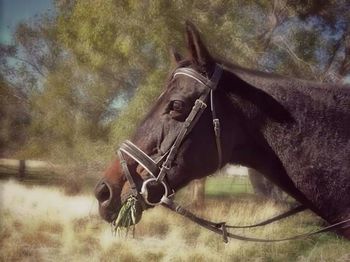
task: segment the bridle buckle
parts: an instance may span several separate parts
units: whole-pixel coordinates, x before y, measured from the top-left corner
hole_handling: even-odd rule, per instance
[[[218,118],[214,118],[216,119],[213,119],[213,123],[215,135],[218,136],[220,133],[220,120]]]
[[[207,106],[207,104],[203,101],[199,99],[198,98],[195,102],[196,105],[199,104],[199,106],[201,109],[205,109]]]

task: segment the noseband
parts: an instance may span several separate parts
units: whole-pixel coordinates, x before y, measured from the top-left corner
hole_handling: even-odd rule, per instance
[[[214,94],[223,71],[222,67],[220,65],[216,64],[214,72],[210,79],[202,75],[192,68],[179,68],[174,71],[173,78],[182,75],[193,79],[198,82],[206,88],[199,98],[195,102],[194,106],[183,124],[181,129],[174,142],[170,147],[168,151],[157,160],[153,159],[138,147],[130,141],[123,142],[117,152],[120,160],[123,171],[127,179],[130,184],[132,193],[135,197],[141,195],[146,204],[153,206],[162,204],[164,199],[169,197],[175,192],[169,186],[165,179],[167,173],[171,168],[180,147],[185,138],[191,131],[207,107],[206,101],[209,100],[211,110],[218,157],[218,170],[222,165],[222,155],[220,133],[220,122],[216,114],[214,99]],[[152,177],[143,181],[140,194],[138,191],[135,183],[131,175],[127,164],[124,158],[123,154],[126,154],[134,160],[146,170]],[[151,202],[148,198],[148,185],[152,182],[156,182],[164,187],[164,197],[157,202]]]

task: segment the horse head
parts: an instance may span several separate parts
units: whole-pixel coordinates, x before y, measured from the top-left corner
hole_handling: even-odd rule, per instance
[[[119,159],[107,170],[103,178],[96,187],[95,194],[99,202],[100,213],[103,218],[110,222],[115,218],[122,204],[133,192],[131,186],[135,187],[134,192],[146,191],[146,208],[152,206],[152,203],[159,203],[163,195],[170,195],[193,180],[209,175],[229,161],[234,150],[239,150],[247,139],[244,130],[236,122],[240,122],[239,118],[232,114],[232,103],[225,103],[226,95],[224,91],[227,72],[215,62],[200,38],[200,34],[193,24],[187,22],[186,26],[187,46],[190,56],[184,59],[176,52],[171,53],[176,66],[162,93],[146,116],[138,127],[132,139],[122,145],[119,155]],[[157,179],[161,172],[162,179]]]

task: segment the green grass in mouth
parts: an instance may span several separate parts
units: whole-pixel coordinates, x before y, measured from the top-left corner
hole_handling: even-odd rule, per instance
[[[127,229],[127,233],[130,227],[135,225],[141,220],[142,214],[143,209],[142,208],[141,201],[135,197],[131,196],[124,202],[119,212],[117,217],[112,223],[113,228],[115,232],[120,233],[122,229]]]

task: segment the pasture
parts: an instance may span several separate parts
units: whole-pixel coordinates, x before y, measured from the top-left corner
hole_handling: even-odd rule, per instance
[[[70,196],[65,194],[63,189],[58,187],[28,186],[12,181],[0,181],[1,202],[0,261],[162,261],[322,261],[350,261],[350,243],[331,233],[303,240],[269,244],[253,243],[231,240],[228,244],[224,244],[221,238],[160,207],[144,212],[142,220],[136,227],[135,238],[113,235],[110,226],[101,220],[97,212],[97,203],[92,194],[84,193],[80,195]],[[256,198],[244,196],[239,198],[232,195],[218,201],[211,197],[207,197],[205,208],[197,212],[216,221],[226,220],[232,224],[248,224],[260,221],[288,208],[269,202],[263,202]],[[277,238],[313,230],[322,225],[322,220],[307,211],[283,222],[270,225],[260,229],[236,230],[235,233],[266,238]],[[209,193],[214,194],[212,184],[216,182],[215,189],[221,181],[210,178],[208,182]],[[220,180],[227,185],[228,180]]]

